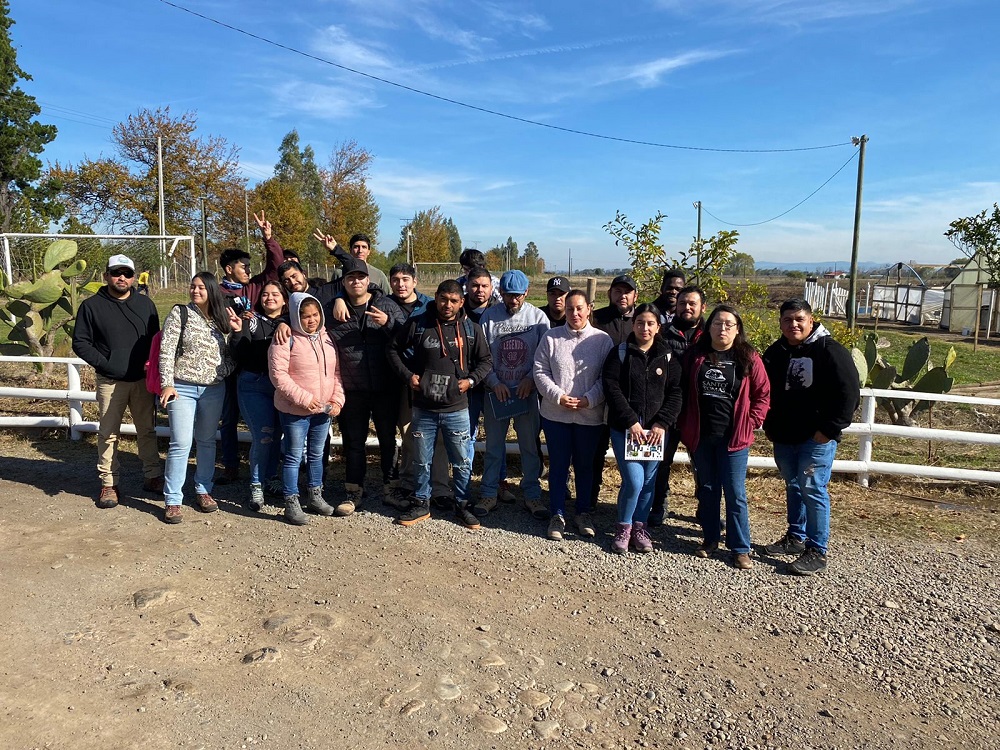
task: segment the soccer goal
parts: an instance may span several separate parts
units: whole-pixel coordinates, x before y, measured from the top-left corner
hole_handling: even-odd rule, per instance
[[[197,269],[194,237],[169,235],[118,235],[9,233],[0,235],[0,254],[2,258],[2,269],[10,283],[36,277],[41,272],[45,250],[54,242],[61,239],[74,240],[78,246],[78,258],[86,260],[88,271],[102,272],[110,256],[122,253],[134,261],[137,274],[145,270],[150,273],[150,283],[161,288],[179,286],[186,288]]]

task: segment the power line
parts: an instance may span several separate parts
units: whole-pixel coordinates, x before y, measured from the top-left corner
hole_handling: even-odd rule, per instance
[[[343,65],[254,33],[182,6],[168,0],[158,0],[163,4],[245,36],[292,53],[386,85],[467,109],[521,123],[581,136],[629,144],[677,150],[732,153],[780,153],[813,151],[851,145],[850,141],[809,147],[756,149],[722,148],[691,146],[653,142],[614,136],[555,125],[490,109],[433,93]]]
[[[859,154],[856,150],[847,161],[842,165],[826,180],[818,187],[803,199],[785,211],[769,219],[751,223],[734,223],[723,220],[713,214],[702,206],[703,211],[717,221],[730,226],[741,227],[749,227],[762,225],[776,220],[786,215],[803,204],[816,194],[831,181]]]

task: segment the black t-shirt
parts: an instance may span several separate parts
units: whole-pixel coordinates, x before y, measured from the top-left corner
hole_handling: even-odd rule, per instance
[[[723,437],[730,434],[734,403],[738,392],[739,380],[736,363],[731,352],[714,352],[715,362],[711,356],[704,361],[699,371],[697,380],[700,414],[700,437],[705,438]]]

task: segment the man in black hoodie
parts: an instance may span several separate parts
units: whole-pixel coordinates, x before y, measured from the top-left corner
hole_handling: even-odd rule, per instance
[[[390,366],[412,391],[411,435],[415,454],[414,499],[398,520],[401,525],[411,525],[430,518],[431,466],[437,434],[443,432],[445,447],[452,467],[457,516],[460,523],[468,528],[479,529],[479,521],[468,507],[471,464],[469,449],[470,429],[467,392],[485,379],[492,366],[491,355],[481,327],[467,319],[463,309],[462,287],[455,281],[447,279],[438,286],[433,304],[421,315],[408,318],[387,353]]]
[[[788,530],[782,538],[763,549],[770,555],[799,555],[789,566],[789,571],[803,576],[826,571],[830,518],[830,499],[827,488],[836,451],[843,429],[849,426],[860,400],[858,372],[848,351],[834,339],[825,328],[814,320],[810,305],[803,299],[791,299],[780,307],[781,338],[766,350],[763,359],[771,386],[771,406],[764,423],[765,434],[774,443],[774,458],[786,485]]]
[[[98,448],[97,467],[102,487],[95,503],[100,508],[113,508],[120,502],[119,483],[118,439],[125,410],[129,409],[136,432],[139,455],[143,465],[144,490],[162,493],[163,477],[155,430],[155,397],[146,390],[144,368],[149,356],[153,336],[159,329],[158,312],[149,297],[135,293],[131,285],[136,272],[133,261],[123,254],[109,257],[104,278],[106,285],[80,305],[75,322],[72,345],[73,351],[96,370],[96,393],[100,418],[97,436]]]

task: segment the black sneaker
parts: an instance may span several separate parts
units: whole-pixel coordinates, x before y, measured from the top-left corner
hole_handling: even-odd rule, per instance
[[[455,501],[454,497],[446,495],[436,496],[431,499],[431,503],[433,507],[442,510],[452,510],[455,506]]]
[[[809,547],[802,554],[798,559],[788,565],[789,572],[799,575],[809,576],[826,571],[827,567],[827,555],[820,552],[817,548]]]
[[[468,529],[475,530],[480,528],[480,522],[476,515],[472,513],[470,509],[464,504],[458,504],[456,507],[456,517],[459,523]]]
[[[770,555],[801,555],[806,549],[804,541],[787,534],[772,544],[764,546],[764,552]]]
[[[426,501],[422,501],[414,498],[410,505],[399,517],[397,521],[400,525],[411,526],[428,519],[431,517],[430,510],[430,504]]]

